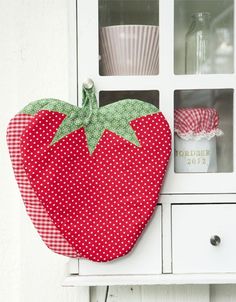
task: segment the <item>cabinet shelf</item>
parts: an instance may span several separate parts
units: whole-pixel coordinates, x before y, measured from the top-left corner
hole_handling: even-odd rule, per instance
[[[85,276],[71,275],[64,279],[62,286],[68,287],[79,286],[96,286],[119,285],[155,285],[190,284],[236,284],[236,274],[173,274],[163,274],[161,275],[140,275],[126,276],[120,275],[112,276]]]

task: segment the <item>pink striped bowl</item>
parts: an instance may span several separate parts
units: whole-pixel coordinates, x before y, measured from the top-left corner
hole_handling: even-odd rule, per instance
[[[102,27],[100,31],[100,50],[102,75],[155,75],[159,73],[159,26],[141,25],[120,25],[116,26]]]

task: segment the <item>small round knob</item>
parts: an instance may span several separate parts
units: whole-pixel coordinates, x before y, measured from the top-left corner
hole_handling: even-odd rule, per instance
[[[221,238],[217,235],[213,235],[212,237],[211,235],[210,242],[213,246],[218,246],[221,242]]]
[[[83,85],[85,89],[89,89],[93,88],[94,84],[93,80],[89,78],[87,79],[83,82]]]

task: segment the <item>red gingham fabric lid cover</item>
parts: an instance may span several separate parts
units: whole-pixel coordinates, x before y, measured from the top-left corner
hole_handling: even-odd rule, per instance
[[[153,105],[137,100],[126,99],[100,108],[96,108],[96,98],[93,91],[85,91],[84,102],[82,108],[54,99],[45,99],[30,103],[18,114],[11,121],[8,128],[7,139],[10,153],[15,174],[27,212],[46,245],[55,252],[67,256],[76,258],[81,257],[100,262],[109,261],[125,255],[131,250],[155,211],[171,150],[171,133],[168,123],[162,113]],[[115,132],[108,130],[111,124],[116,129],[127,129],[129,136],[123,131],[119,135]],[[101,135],[96,145],[91,145],[94,141],[94,135],[99,126]],[[88,150],[90,146],[94,146],[93,151]],[[138,138],[138,143],[130,142]],[[103,132],[101,125],[106,127]]]
[[[210,139],[215,136],[219,136],[223,134],[222,130],[218,129],[219,123],[219,116],[217,111],[213,108],[182,108],[174,110],[174,130],[177,135],[183,139],[188,140],[192,139],[197,140],[204,138]]]

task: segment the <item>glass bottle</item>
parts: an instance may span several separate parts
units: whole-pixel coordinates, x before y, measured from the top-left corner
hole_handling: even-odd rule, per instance
[[[192,22],[188,31],[186,35],[185,42],[185,74],[204,74],[211,73],[210,45],[210,31],[209,27],[210,21],[210,14],[207,12],[197,12],[192,15]]]

